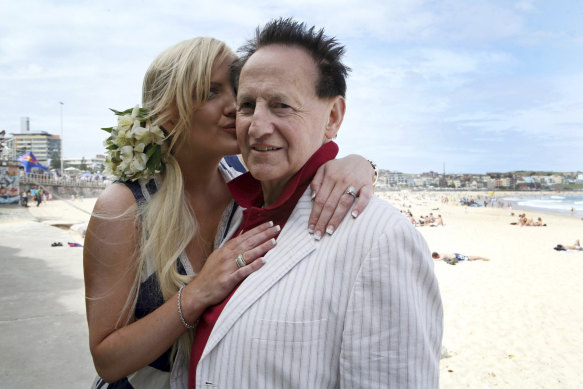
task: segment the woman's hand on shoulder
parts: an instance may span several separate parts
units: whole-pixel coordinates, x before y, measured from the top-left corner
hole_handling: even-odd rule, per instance
[[[352,154],[343,158],[332,160],[321,166],[318,170],[311,184],[312,194],[314,203],[309,219],[308,226],[309,230],[314,233],[314,237],[319,240],[325,232],[331,235],[337,228],[354,203],[355,197],[347,193],[349,187],[353,187],[357,198],[351,213],[354,219],[361,214],[368,204],[373,193],[373,179],[375,172],[370,162],[361,156]]]

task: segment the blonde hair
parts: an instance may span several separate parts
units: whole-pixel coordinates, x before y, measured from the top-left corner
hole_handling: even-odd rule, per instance
[[[128,299],[133,309],[137,299],[137,291],[142,280],[140,269],[147,264],[154,264],[164,301],[173,296],[181,286],[189,282],[193,277],[179,274],[177,268],[177,259],[195,235],[198,225],[195,215],[185,195],[181,169],[173,154],[174,147],[188,140],[187,134],[192,125],[192,113],[205,102],[210,88],[212,66],[235,54],[222,42],[212,38],[196,38],[181,42],[167,49],[158,56],[149,67],[144,78],[142,96],[142,105],[150,111],[152,123],[163,126],[171,121],[174,125],[163,148],[164,175],[160,177],[158,190],[140,211],[141,219],[138,273],[134,288]],[[189,354],[193,337],[192,331],[188,331],[179,340],[184,351]]]

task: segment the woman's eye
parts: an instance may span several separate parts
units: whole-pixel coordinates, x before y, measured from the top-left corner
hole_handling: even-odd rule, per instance
[[[218,88],[210,88],[208,95],[208,97],[209,99],[214,97],[215,96],[219,94],[219,92]]]

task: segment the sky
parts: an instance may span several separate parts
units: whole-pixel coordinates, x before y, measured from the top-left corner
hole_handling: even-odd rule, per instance
[[[311,26],[323,27],[328,35],[336,37],[346,48],[345,63],[352,69],[348,82],[346,117],[337,139],[341,156],[356,153],[373,160],[383,169],[408,173],[436,172],[480,174],[518,170],[583,171],[583,0],[361,0],[201,1],[173,0],[133,1],[37,0],[0,0],[0,130],[19,133],[21,117],[29,117],[31,131],[46,131],[60,136],[62,108],[64,158],[91,158],[103,153],[106,134],[100,128],[115,125],[115,117],[107,108],[126,109],[140,103],[142,76],[153,59],[164,49],[180,41],[198,36],[211,36],[224,41],[235,50],[272,17],[293,17]]]

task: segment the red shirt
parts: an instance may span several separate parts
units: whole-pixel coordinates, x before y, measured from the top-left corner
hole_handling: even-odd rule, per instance
[[[243,215],[243,220],[238,230],[233,236],[238,235],[268,221],[273,221],[274,225],[279,225],[282,229],[293,210],[310,183],[319,167],[330,160],[334,159],[338,152],[338,146],[332,140],[320,147],[297,173],[291,178],[278,198],[271,206],[262,209],[263,201],[263,194],[260,181],[253,178],[249,172],[242,175],[227,184],[235,201],[244,208]],[[219,304],[209,307],[201,316],[195,332],[195,336],[191,351],[191,355],[189,371],[189,388],[194,389],[196,380],[196,369],[212,330],[222,311],[237,288],[237,287]]]

